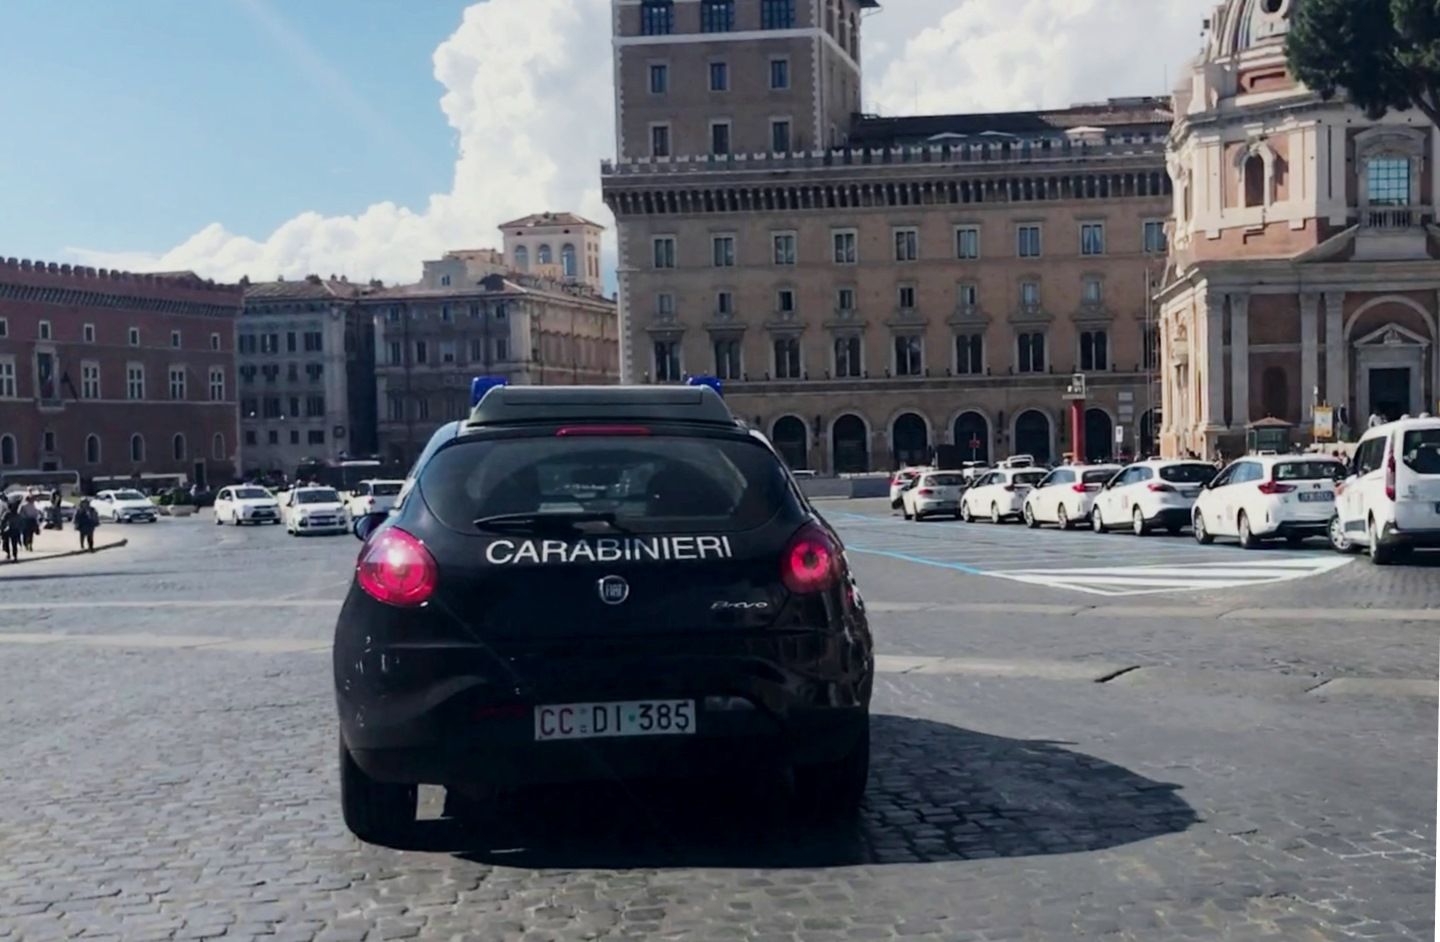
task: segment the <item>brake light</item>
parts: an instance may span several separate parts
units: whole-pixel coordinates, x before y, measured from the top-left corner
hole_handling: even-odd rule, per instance
[[[1394,501],[1396,498],[1396,473],[1397,469],[1395,456],[1393,448],[1386,463],[1385,495],[1388,500]]]
[[[832,587],[838,579],[839,569],[839,551],[828,533],[814,524],[807,524],[797,531],[784,549],[781,562],[781,581],[790,592],[798,594],[812,594]]]
[[[1152,492],[1175,492],[1176,490],[1173,486],[1164,483],[1154,482],[1148,485],[1148,489]]]
[[[562,427],[556,431],[556,437],[633,436],[648,436],[652,434],[651,429],[645,426],[623,425],[586,425]]]
[[[391,528],[380,532],[373,540],[367,541],[357,565],[357,580],[362,589],[378,602],[398,607],[416,607],[424,604],[432,597],[438,578],[436,563],[421,541],[403,530]]]
[[[1076,483],[1072,485],[1072,491],[1082,494],[1087,493],[1088,489],[1087,485],[1083,483]]]
[[[1258,489],[1261,494],[1274,496],[1273,495],[1289,493],[1295,491],[1296,487],[1293,485],[1278,483],[1273,481],[1266,481],[1258,485]]]
[[[918,495],[923,496],[931,496],[936,492],[930,488],[922,488],[917,491]]]

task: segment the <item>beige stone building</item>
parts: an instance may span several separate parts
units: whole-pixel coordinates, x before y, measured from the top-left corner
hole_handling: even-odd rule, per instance
[[[500,226],[504,247],[502,263],[515,271],[534,274],[565,283],[582,285],[597,294],[603,291],[603,283],[600,268],[601,238],[605,227],[571,213],[544,212],[504,223]]]
[[[861,18],[878,4],[851,0],[684,0],[673,2],[614,0],[618,160],[603,167],[604,198],[617,216],[624,374],[631,383],[677,382],[694,373],[724,378],[731,407],[771,435],[793,466],[845,473],[924,459],[933,445],[955,443],[981,459],[1023,452],[1054,459],[1070,448],[1061,395],[1073,371],[1088,375],[1087,454],[1110,455],[1119,426],[1125,451],[1152,449],[1159,333],[1147,330],[1148,300],[1163,271],[1170,191],[1163,144],[1171,122],[1168,100],[1126,99],[1045,112],[880,118],[859,115]]]
[[[1174,185],[1174,226],[1170,269],[1159,297],[1164,331],[1163,446],[1166,452],[1233,453],[1243,447],[1246,424],[1270,416],[1295,424],[1299,440],[1308,440],[1316,403],[1329,405],[1361,429],[1372,413],[1388,417],[1431,410],[1440,386],[1436,325],[1440,273],[1433,222],[1440,186],[1434,168],[1438,133],[1418,111],[1393,113],[1376,122],[1340,100],[1327,103],[1292,79],[1286,69],[1283,42],[1299,0],[1227,0],[1209,20],[1204,52],[1191,64],[1175,97],[1177,116],[1169,144],[1169,169]]]

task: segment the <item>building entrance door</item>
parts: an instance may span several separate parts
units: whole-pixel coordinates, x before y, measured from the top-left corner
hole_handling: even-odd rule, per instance
[[[1369,373],[1369,399],[1371,411],[1390,421],[1397,419],[1406,414],[1411,414],[1411,368],[1370,368]]]
[[[193,483],[203,489],[208,486],[206,463],[202,460],[196,460],[193,466]]]

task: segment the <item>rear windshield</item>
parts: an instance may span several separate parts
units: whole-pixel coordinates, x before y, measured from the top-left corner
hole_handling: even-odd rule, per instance
[[[1205,484],[1215,476],[1217,470],[1208,464],[1180,464],[1161,467],[1159,471],[1160,477],[1166,481],[1185,484]]]
[[[1082,480],[1085,484],[1100,483],[1104,483],[1110,480],[1116,473],[1116,469],[1102,469],[1098,470],[1091,470],[1084,472]]]
[[[372,493],[377,496],[395,496],[399,494],[403,486],[401,482],[395,482],[393,483],[377,483],[372,486]]]
[[[422,470],[417,484],[429,508],[448,528],[472,532],[474,519],[497,514],[590,512],[615,514],[619,524],[643,533],[697,527],[712,531],[737,531],[759,527],[794,499],[780,464],[768,450],[747,440],[667,436],[625,438],[521,438],[463,443],[440,451]]]
[[[235,491],[237,499],[266,499],[270,497],[269,493],[262,489],[256,488],[246,488]]]
[[[142,501],[146,500],[145,496],[140,492],[133,490],[122,490],[114,493],[114,498],[118,500],[131,501]]]
[[[1341,463],[1330,461],[1299,461],[1276,464],[1274,471],[1274,480],[1280,481],[1295,480],[1339,480],[1345,476],[1345,467]]]
[[[312,503],[338,503],[340,499],[338,493],[332,489],[310,489],[298,491],[296,495],[296,501],[303,504]]]
[[[1033,486],[1037,484],[1046,476],[1046,472],[1042,471],[1033,471],[1031,472],[1024,472],[1015,474],[1012,480],[1015,485],[1026,486]]]
[[[1404,433],[1401,451],[1401,457],[1405,464],[1417,473],[1431,475],[1440,473],[1440,428],[1411,430]]]
[[[947,474],[943,475],[932,475],[925,479],[923,483],[932,486],[959,486],[963,484],[964,480],[962,476],[958,474]]]

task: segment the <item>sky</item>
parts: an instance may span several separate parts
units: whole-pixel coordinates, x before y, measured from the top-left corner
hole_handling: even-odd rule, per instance
[[[614,222],[600,199],[599,162],[614,151],[609,0],[42,0],[0,1],[0,254],[141,271],[188,269],[221,280],[344,274],[353,279],[416,280],[423,261],[449,249],[499,246],[497,223],[543,209],[576,211],[608,226]],[[1043,108],[1121,96],[1167,93],[1199,47],[1202,22],[1217,0],[887,0],[863,24],[864,109],[884,115]]]

